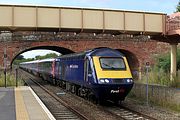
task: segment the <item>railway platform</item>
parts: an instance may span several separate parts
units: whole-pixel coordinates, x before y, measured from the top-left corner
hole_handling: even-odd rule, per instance
[[[31,88],[26,86],[20,86],[22,87],[12,88],[0,88],[0,119],[5,120],[55,120],[55,119],[49,111],[41,101]]]

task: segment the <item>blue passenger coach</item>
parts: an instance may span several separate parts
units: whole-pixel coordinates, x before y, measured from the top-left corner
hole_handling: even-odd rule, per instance
[[[116,50],[108,48],[98,48],[95,49],[79,53],[70,54],[66,55],[62,55],[61,57],[54,59],[48,59],[21,63],[20,66],[22,69],[40,76],[45,80],[47,80],[64,88],[80,96],[85,97],[92,98],[96,98],[101,101],[110,100],[116,102],[124,100],[127,95],[133,86],[133,81],[131,73],[126,57],[120,52]]]
[[[93,95],[100,100],[111,100],[115,102],[124,100],[126,96],[132,88],[133,84],[132,76],[130,70],[126,57],[123,54],[116,50],[108,48],[98,48],[93,50],[85,51],[85,52],[66,55],[64,55],[60,57],[55,60],[54,78],[58,84],[59,84],[69,90],[81,96],[87,97],[88,96],[89,97]]]

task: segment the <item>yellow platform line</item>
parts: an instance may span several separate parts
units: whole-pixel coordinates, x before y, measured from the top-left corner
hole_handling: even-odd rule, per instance
[[[24,102],[23,97],[21,93],[20,88],[15,88],[15,96],[16,110],[16,120],[29,120],[29,118],[27,110]]]

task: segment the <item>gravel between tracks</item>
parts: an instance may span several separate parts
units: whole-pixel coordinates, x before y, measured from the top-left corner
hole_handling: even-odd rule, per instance
[[[107,120],[113,120],[118,119],[113,116],[109,114],[106,114],[108,113],[101,110],[103,109],[99,109],[97,105],[94,105],[94,104],[83,99],[71,94],[65,93],[66,94],[61,94],[58,96],[69,104],[73,106],[73,107],[77,109],[93,120],[93,119],[100,120],[106,119]],[[53,90],[57,92],[55,93],[61,93],[65,92],[63,90],[59,90],[57,87],[56,90],[54,88]]]
[[[124,106],[129,108],[133,110],[147,115],[155,118],[159,120],[180,120],[180,113],[178,112],[173,111],[163,108],[159,106],[153,106],[151,105],[147,106],[146,104],[136,100],[130,98],[126,98],[126,100],[122,103],[123,105]]]
[[[96,105],[90,102],[75,95],[67,93],[65,90],[63,90],[56,86],[48,85],[50,84],[46,82],[42,82],[44,83],[40,83],[42,84],[48,89],[52,91],[54,91],[54,93],[58,95],[62,100],[68,103],[68,104],[82,113],[92,120],[117,120],[117,119],[119,120],[119,118],[117,118],[114,116],[101,109]],[[24,72],[24,71],[21,72],[25,77],[30,76],[32,78],[37,80],[37,78],[29,74]]]

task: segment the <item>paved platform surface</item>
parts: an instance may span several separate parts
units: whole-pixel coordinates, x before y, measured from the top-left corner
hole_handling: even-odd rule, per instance
[[[37,96],[30,87],[24,86],[23,87],[13,88],[1,88],[0,86],[0,120],[2,119],[3,120],[55,120],[55,119],[49,111]]]
[[[16,120],[15,104],[15,98],[14,89],[12,88],[0,88],[0,119],[5,120]]]

